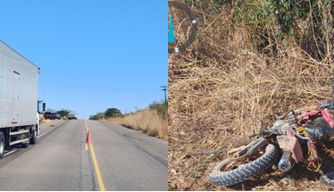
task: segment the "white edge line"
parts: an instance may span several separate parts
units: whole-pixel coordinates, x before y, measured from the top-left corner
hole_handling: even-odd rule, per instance
[[[18,150],[13,150],[9,152],[4,154],[4,156],[6,156],[13,153],[17,151]]]
[[[61,126],[62,124],[58,126],[53,128],[38,136],[36,137],[39,138],[51,131]]]
[[[46,132],[36,137],[38,138],[42,137],[42,136],[51,131],[58,127],[60,126],[58,126],[54,128],[49,130]],[[10,155],[11,154],[17,151],[18,150],[12,150],[4,154],[4,156]]]
[[[143,149],[141,150],[146,150],[158,156],[163,158],[164,160],[168,161],[168,156],[167,158],[151,149],[139,143],[134,140],[135,138],[133,139],[129,138],[128,141],[134,145],[137,145],[137,147],[141,147]],[[120,135],[122,136],[120,137],[124,137],[124,136],[116,131],[113,132],[115,132]],[[144,133],[141,133],[147,136],[152,137]],[[106,126],[105,123],[104,125]],[[117,123],[116,125],[118,125]]]

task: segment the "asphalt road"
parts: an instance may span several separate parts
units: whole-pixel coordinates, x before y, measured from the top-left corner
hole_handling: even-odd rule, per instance
[[[31,145],[26,149],[16,146],[5,151],[5,157],[0,160],[0,190],[12,190],[19,191],[23,190],[44,191],[59,191],[63,190],[70,191],[74,190],[78,191],[87,190],[91,191],[102,190],[167,190],[168,173],[167,156],[168,147],[167,142],[151,137],[136,131],[125,128],[110,122],[104,122],[84,120],[74,120],[68,121],[56,120],[41,125],[41,134],[40,134],[37,145]],[[87,129],[90,133],[92,144],[86,144]]]

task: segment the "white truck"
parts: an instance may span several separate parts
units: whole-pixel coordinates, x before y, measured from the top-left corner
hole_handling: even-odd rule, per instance
[[[71,119],[77,120],[78,119],[77,114],[78,113],[72,111],[70,112],[69,112],[68,116],[68,120],[72,120]]]
[[[37,112],[39,103],[38,102],[38,84],[39,68],[17,52],[0,40],[0,159],[3,157],[5,148],[13,145],[20,144],[24,147],[27,147],[31,144],[37,144],[37,136],[39,133],[39,115]]]

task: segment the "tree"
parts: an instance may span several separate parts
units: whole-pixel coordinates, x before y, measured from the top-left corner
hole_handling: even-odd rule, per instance
[[[95,115],[91,115],[89,118],[89,120],[100,120],[104,118],[105,116],[106,115],[102,112],[100,112]]]
[[[149,109],[154,110],[156,110],[159,115],[164,119],[168,118],[167,117],[168,111],[168,100],[167,102],[165,101],[161,101],[159,102],[155,101],[149,105]]]
[[[108,108],[105,112],[105,117],[113,117],[122,116],[122,114],[120,110],[116,108]]]
[[[62,116],[60,117],[67,117],[69,113],[71,110],[66,109],[62,109],[56,112],[60,115]]]

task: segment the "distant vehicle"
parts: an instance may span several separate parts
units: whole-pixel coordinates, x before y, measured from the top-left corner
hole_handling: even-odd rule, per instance
[[[68,114],[68,118],[69,120],[73,119],[77,120],[77,113],[73,112],[71,112]]]
[[[62,117],[58,114],[56,113],[58,112],[48,111],[44,113],[44,118],[46,119],[55,120],[53,119],[58,119],[58,120]]]

